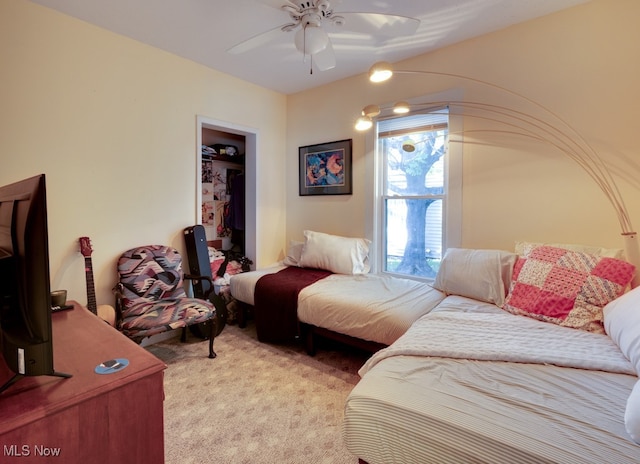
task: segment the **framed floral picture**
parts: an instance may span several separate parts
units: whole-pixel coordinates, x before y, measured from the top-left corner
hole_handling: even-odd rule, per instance
[[[337,195],[352,194],[352,139],[299,147],[299,196],[314,195]]]

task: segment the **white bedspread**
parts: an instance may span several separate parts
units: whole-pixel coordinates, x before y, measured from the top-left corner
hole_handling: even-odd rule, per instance
[[[305,288],[300,292],[298,300],[298,316],[301,322],[324,328],[353,337],[389,345],[396,341],[417,319],[431,311],[445,298],[445,294],[424,283],[412,280],[372,274],[346,275],[333,274]]]
[[[372,274],[345,275],[333,274],[302,289],[299,294],[297,312],[299,320],[304,323],[361,339],[389,345],[399,338],[418,318],[432,310],[445,298],[445,294],[427,284],[412,280]],[[251,305],[255,304],[254,291],[258,280],[264,275],[278,272],[286,267],[279,263],[269,268],[238,274],[231,277],[230,282],[231,295],[238,300]]]
[[[382,359],[398,355],[446,357],[450,358],[542,364],[552,364],[560,366],[604,371],[636,375],[635,369],[608,336],[558,326],[505,312],[494,306],[495,310],[465,311],[447,311],[447,300],[454,299],[455,303],[466,300],[461,297],[449,297],[442,302],[442,310],[435,310],[417,320],[406,333],[393,344],[372,356],[359,371],[361,377]]]
[[[237,274],[230,277],[230,290],[231,294],[235,299],[250,305],[255,305],[254,292],[257,282],[262,276],[279,272],[281,270],[287,267],[280,262],[271,266],[258,270]]]

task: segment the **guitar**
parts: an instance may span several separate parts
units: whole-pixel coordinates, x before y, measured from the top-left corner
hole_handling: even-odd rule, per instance
[[[115,309],[108,305],[102,305],[98,306],[96,300],[94,283],[92,262],[91,258],[92,250],[91,242],[89,237],[80,237],[79,240],[81,253],[84,257],[85,263],[86,285],[87,299],[88,299],[87,308],[94,314],[102,319],[113,327],[115,327]]]

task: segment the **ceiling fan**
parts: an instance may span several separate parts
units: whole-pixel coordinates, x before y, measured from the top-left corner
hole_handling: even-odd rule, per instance
[[[405,16],[381,13],[363,12],[335,12],[331,4],[339,4],[341,0],[311,0],[303,1],[269,0],[270,6],[276,6],[276,1],[280,9],[289,14],[291,22],[276,27],[249,38],[229,48],[227,52],[234,54],[244,53],[267,43],[281,34],[295,31],[294,42],[296,49],[302,53],[305,58],[309,56],[319,70],[324,71],[334,68],[336,63],[333,47],[328,32],[342,28],[351,32],[367,34],[385,39],[396,37],[414,35],[420,23],[418,19]]]

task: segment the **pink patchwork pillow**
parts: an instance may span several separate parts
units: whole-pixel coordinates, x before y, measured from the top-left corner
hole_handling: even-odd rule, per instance
[[[614,258],[604,257],[548,246],[541,246],[532,249],[526,256],[518,259],[514,267],[513,279],[503,309],[514,314],[522,315],[568,327],[604,334],[602,307],[622,294],[634,275],[635,267],[629,263]]]

